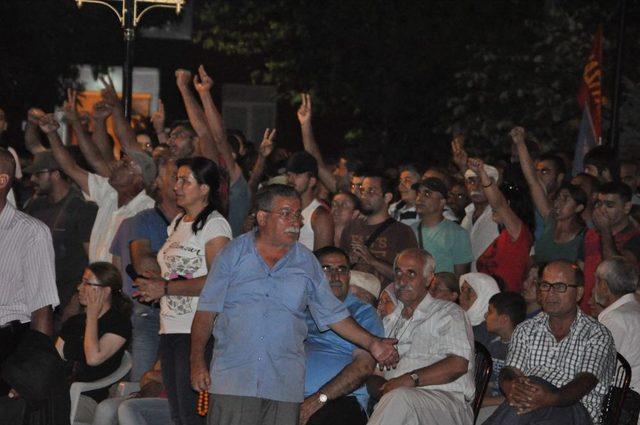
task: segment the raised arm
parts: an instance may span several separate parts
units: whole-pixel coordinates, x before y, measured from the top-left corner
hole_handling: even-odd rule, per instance
[[[110,137],[107,131],[107,120],[112,114],[112,107],[103,101],[94,103],[92,110],[92,115],[94,122],[94,130],[92,134],[92,141],[94,145],[98,150],[103,158],[109,165],[116,161],[113,152],[113,148],[110,142]]]
[[[275,137],[276,129],[271,130],[267,128],[264,134],[263,139],[259,147],[258,156],[252,170],[250,178],[248,183],[252,194],[257,193],[258,186],[263,176],[266,160],[272,152],[274,147],[273,140]]]
[[[485,195],[493,211],[500,216],[501,220],[509,234],[514,241],[518,239],[522,226],[522,221],[511,208],[509,204],[493,179],[489,177],[484,168],[484,164],[482,160],[475,158],[468,159],[468,167],[478,175]]]
[[[40,135],[39,120],[46,114],[40,108],[29,108],[27,115],[27,122],[25,128],[25,147],[32,155],[47,150],[42,144]]]
[[[313,132],[312,123],[312,110],[311,95],[302,92],[301,96],[302,102],[297,112],[297,116],[300,123],[304,149],[315,158],[318,164],[318,176],[322,182],[330,192],[337,192],[337,187],[336,178],[324,162]]]
[[[72,89],[67,89],[67,100],[63,106],[66,119],[70,123],[72,128],[78,139],[78,144],[83,155],[92,168],[100,175],[105,177],[109,177],[111,173],[111,169],[96,146],[92,144],[80,121],[77,110],[77,92]]]
[[[66,175],[73,179],[80,187],[83,192],[89,194],[88,172],[79,166],[71,155],[63,145],[61,140],[57,132],[59,125],[53,114],[46,114],[40,119],[39,124],[40,128],[46,135],[50,143],[53,155],[56,161]]]
[[[136,138],[135,133],[129,122],[125,117],[123,108],[110,76],[100,77],[100,79],[105,88],[101,91],[103,101],[111,107],[114,130],[122,148],[126,152],[143,152],[142,148],[136,142]]]
[[[533,201],[538,211],[545,220],[552,210],[552,205],[548,198],[544,187],[537,177],[534,164],[526,145],[525,140],[525,130],[521,127],[516,127],[511,130],[509,134],[516,148],[521,168],[529,187]]]
[[[204,110],[197,101],[190,87],[193,78],[190,71],[178,68],[175,72],[177,86],[181,94],[189,120],[199,139],[201,154],[211,160],[218,164],[218,153],[211,133],[207,125]]]
[[[165,123],[166,117],[165,112],[164,105],[161,99],[158,99],[157,107],[156,111],[152,114],[151,119],[152,124],[157,137],[160,144],[168,144],[168,136],[165,130]]]
[[[207,125],[211,133],[217,149],[222,157],[229,172],[231,186],[242,174],[242,170],[235,160],[231,146],[228,141],[222,117],[213,100],[210,91],[213,85],[213,81],[201,64],[198,70],[198,75],[194,76],[194,85],[200,96],[203,106],[206,118]]]
[[[465,135],[462,133],[460,133],[455,135],[451,143],[452,151],[452,158],[454,163],[460,171],[463,176],[467,168],[468,155],[464,147],[465,139]]]

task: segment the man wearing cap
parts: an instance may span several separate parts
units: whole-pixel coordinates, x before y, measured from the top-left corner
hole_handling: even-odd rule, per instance
[[[301,406],[300,424],[318,425],[363,424],[367,422],[366,410],[369,396],[363,383],[373,372],[375,365],[375,359],[366,351],[345,340],[332,331],[321,332],[307,310],[308,337],[305,341],[305,354],[306,360],[304,401]],[[358,324],[374,335],[381,336],[385,333],[382,324],[373,306],[360,300],[350,292],[351,287],[349,260],[347,254],[339,248],[329,246],[313,252],[322,267],[333,293],[345,306]]]
[[[363,301],[373,306],[375,306],[381,290],[381,282],[375,275],[365,272],[353,270],[351,273],[349,289],[352,294]]]
[[[84,270],[88,263],[88,252],[90,235],[97,212],[97,206],[85,200],[79,190],[72,185],[68,178],[61,170],[50,150],[46,150],[36,154],[33,163],[24,169],[25,173],[31,174],[31,180],[36,187],[37,197],[26,207],[25,212],[44,222],[51,231],[55,256],[56,283],[60,300],[60,310],[63,310],[75,292]]]
[[[54,157],[62,170],[77,183],[88,198],[96,202],[98,210],[91,234],[89,248],[89,261],[111,261],[112,256],[109,252],[112,240],[121,222],[126,218],[130,217],[143,210],[153,207],[154,201],[145,192],[145,186],[150,187],[155,178],[156,170],[152,158],[140,151],[129,150],[124,157],[117,161],[109,171],[108,177],[90,173],[79,166],[63,145],[57,131],[59,125],[52,113],[41,118],[39,124],[42,131],[46,134],[51,146]]]
[[[444,183],[439,178],[429,177],[415,185],[418,195],[416,202],[416,208],[422,220],[411,227],[416,234],[420,247],[430,253],[435,259],[435,273],[446,272],[454,273],[458,277],[470,271],[470,264],[473,259],[470,240],[468,232],[455,222],[445,219],[443,215],[447,200],[448,192]]]
[[[330,212],[319,200],[315,198],[315,191],[318,178],[318,164],[315,158],[310,154],[304,151],[300,151],[293,154],[289,159],[287,163],[287,178],[289,185],[291,185],[301,197],[303,225],[300,229],[299,242],[311,250],[319,249],[333,244],[334,230],[333,219]]]
[[[471,271],[476,272],[476,261],[499,235],[498,225],[493,221],[492,216],[493,212],[482,189],[479,177],[473,170],[467,169],[464,175],[466,188],[472,203],[465,208],[465,216],[460,225],[469,232],[473,260],[471,266]],[[498,170],[492,166],[484,164],[484,168],[489,177],[497,184],[499,177]]]

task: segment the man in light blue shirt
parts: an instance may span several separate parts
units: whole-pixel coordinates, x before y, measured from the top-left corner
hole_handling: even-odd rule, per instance
[[[301,202],[294,188],[283,185],[270,185],[256,195],[258,229],[234,240],[218,255],[200,296],[198,308],[192,327],[190,366],[192,385],[196,391],[208,391],[213,394],[207,423],[216,425],[257,424],[297,425],[299,416],[299,403],[303,401],[305,359],[303,342],[307,335],[306,314],[307,307],[320,330],[331,329],[343,337],[368,350],[382,366],[393,366],[399,359],[393,340],[376,337],[359,326],[349,315],[347,308],[333,295],[320,265],[310,251],[296,241],[300,228]],[[205,346],[213,331],[215,342],[210,374],[204,358]]]
[[[374,372],[375,360],[368,352],[343,339],[331,330],[321,332],[309,312],[307,318],[309,334],[305,343],[306,365],[304,401],[301,407],[301,424],[316,425],[365,425],[368,419],[365,412],[369,398],[367,390],[362,384]],[[339,248],[330,246],[318,250],[314,252],[328,280],[334,295],[345,305],[354,319],[365,329],[375,335],[383,336],[385,331],[374,307],[350,293],[350,271],[348,254]]]

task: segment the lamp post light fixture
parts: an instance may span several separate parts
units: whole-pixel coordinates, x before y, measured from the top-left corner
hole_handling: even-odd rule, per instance
[[[124,110],[126,118],[130,119],[131,114],[132,92],[132,81],[135,29],[142,17],[150,10],[156,8],[168,8],[175,9],[177,15],[181,12],[186,0],[75,0],[79,8],[85,3],[93,3],[105,6],[112,10],[118,18],[124,31],[125,49],[125,59],[123,69],[123,88]],[[121,3],[121,12],[113,4]]]

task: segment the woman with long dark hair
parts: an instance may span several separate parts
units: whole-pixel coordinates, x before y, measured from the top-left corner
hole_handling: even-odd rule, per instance
[[[469,159],[468,166],[479,176],[482,187],[493,213],[493,219],[498,225],[500,234],[476,261],[476,268],[478,272],[499,277],[505,282],[507,291],[520,292],[527,268],[530,250],[533,243],[533,235],[535,223],[533,209],[529,200],[528,190],[513,183],[506,183],[499,189],[496,182],[488,176],[484,169],[484,165],[481,159]]]
[[[136,279],[142,300],[161,300],[159,357],[161,361],[163,381],[167,391],[173,423],[184,425],[204,423],[204,419],[196,413],[197,395],[191,388],[189,359],[190,351],[190,332],[200,293],[214,259],[232,237],[230,225],[220,212],[221,206],[219,194],[220,178],[218,167],[211,160],[201,157],[177,160],[177,180],[174,188],[177,204],[184,210],[184,214],[179,214],[168,227],[168,238],[158,253],[157,258],[161,271],[161,279],[145,272],[146,279]],[[208,355],[212,352],[209,346]]]
[[[85,308],[85,312],[71,317],[64,323],[55,345],[62,359],[67,363],[71,382],[91,382],[108,376],[119,367],[127,344],[131,337],[131,302],[122,292],[122,278],[117,268],[110,263],[104,262],[95,262],[87,266],[78,287],[78,301]],[[108,388],[92,391],[84,394],[79,402],[76,420],[90,423],[97,403],[108,397]]]

